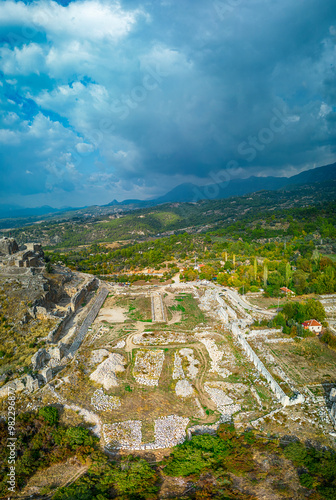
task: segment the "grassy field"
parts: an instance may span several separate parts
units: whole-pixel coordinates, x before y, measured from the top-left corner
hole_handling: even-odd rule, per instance
[[[336,351],[332,350],[322,343],[316,338],[306,338],[295,344],[274,344],[270,350],[287,375],[300,385],[332,381],[336,381]]]

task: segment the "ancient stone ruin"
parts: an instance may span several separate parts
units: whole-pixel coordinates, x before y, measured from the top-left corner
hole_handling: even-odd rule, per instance
[[[9,238],[5,237],[0,239],[0,265],[8,267],[26,268],[37,267],[44,265],[43,259],[44,255],[41,244],[35,243],[27,243],[20,248],[14,238]]]

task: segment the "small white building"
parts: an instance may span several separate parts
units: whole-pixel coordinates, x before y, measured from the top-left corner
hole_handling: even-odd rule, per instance
[[[304,329],[309,330],[317,335],[322,332],[322,324],[317,321],[318,320],[312,319],[310,320],[308,320],[302,323],[302,327],[303,325]]]

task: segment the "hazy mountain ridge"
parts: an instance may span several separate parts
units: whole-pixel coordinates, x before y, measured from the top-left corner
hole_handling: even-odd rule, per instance
[[[329,165],[308,170],[290,177],[258,177],[252,176],[246,179],[234,179],[223,183],[200,186],[190,183],[180,184],[164,195],[151,200],[142,200],[130,199],[121,201],[113,200],[109,204],[75,208],[69,207],[58,209],[46,205],[41,207],[31,208],[26,208],[13,205],[0,205],[0,219],[9,219],[6,224],[2,221],[1,227],[9,227],[38,221],[40,217],[46,216],[51,218],[56,217],[63,217],[68,218],[86,215],[106,215],[111,207],[116,210],[128,211],[141,208],[147,208],[166,203],[179,202],[197,202],[203,199],[213,200],[224,199],[234,196],[242,196],[260,191],[274,191],[286,188],[290,188],[301,185],[319,183],[331,180],[336,180],[336,163]],[[22,218],[17,224],[13,224],[12,219]],[[23,218],[33,218],[26,222]]]

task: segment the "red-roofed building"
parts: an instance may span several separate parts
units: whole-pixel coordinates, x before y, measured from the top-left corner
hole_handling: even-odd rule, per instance
[[[322,324],[317,321],[314,319],[310,320],[308,320],[302,323],[302,325],[304,328],[309,330],[317,335],[322,331]]]
[[[294,292],[286,287],[284,287],[280,288],[281,291],[287,295],[295,295],[295,292]]]

